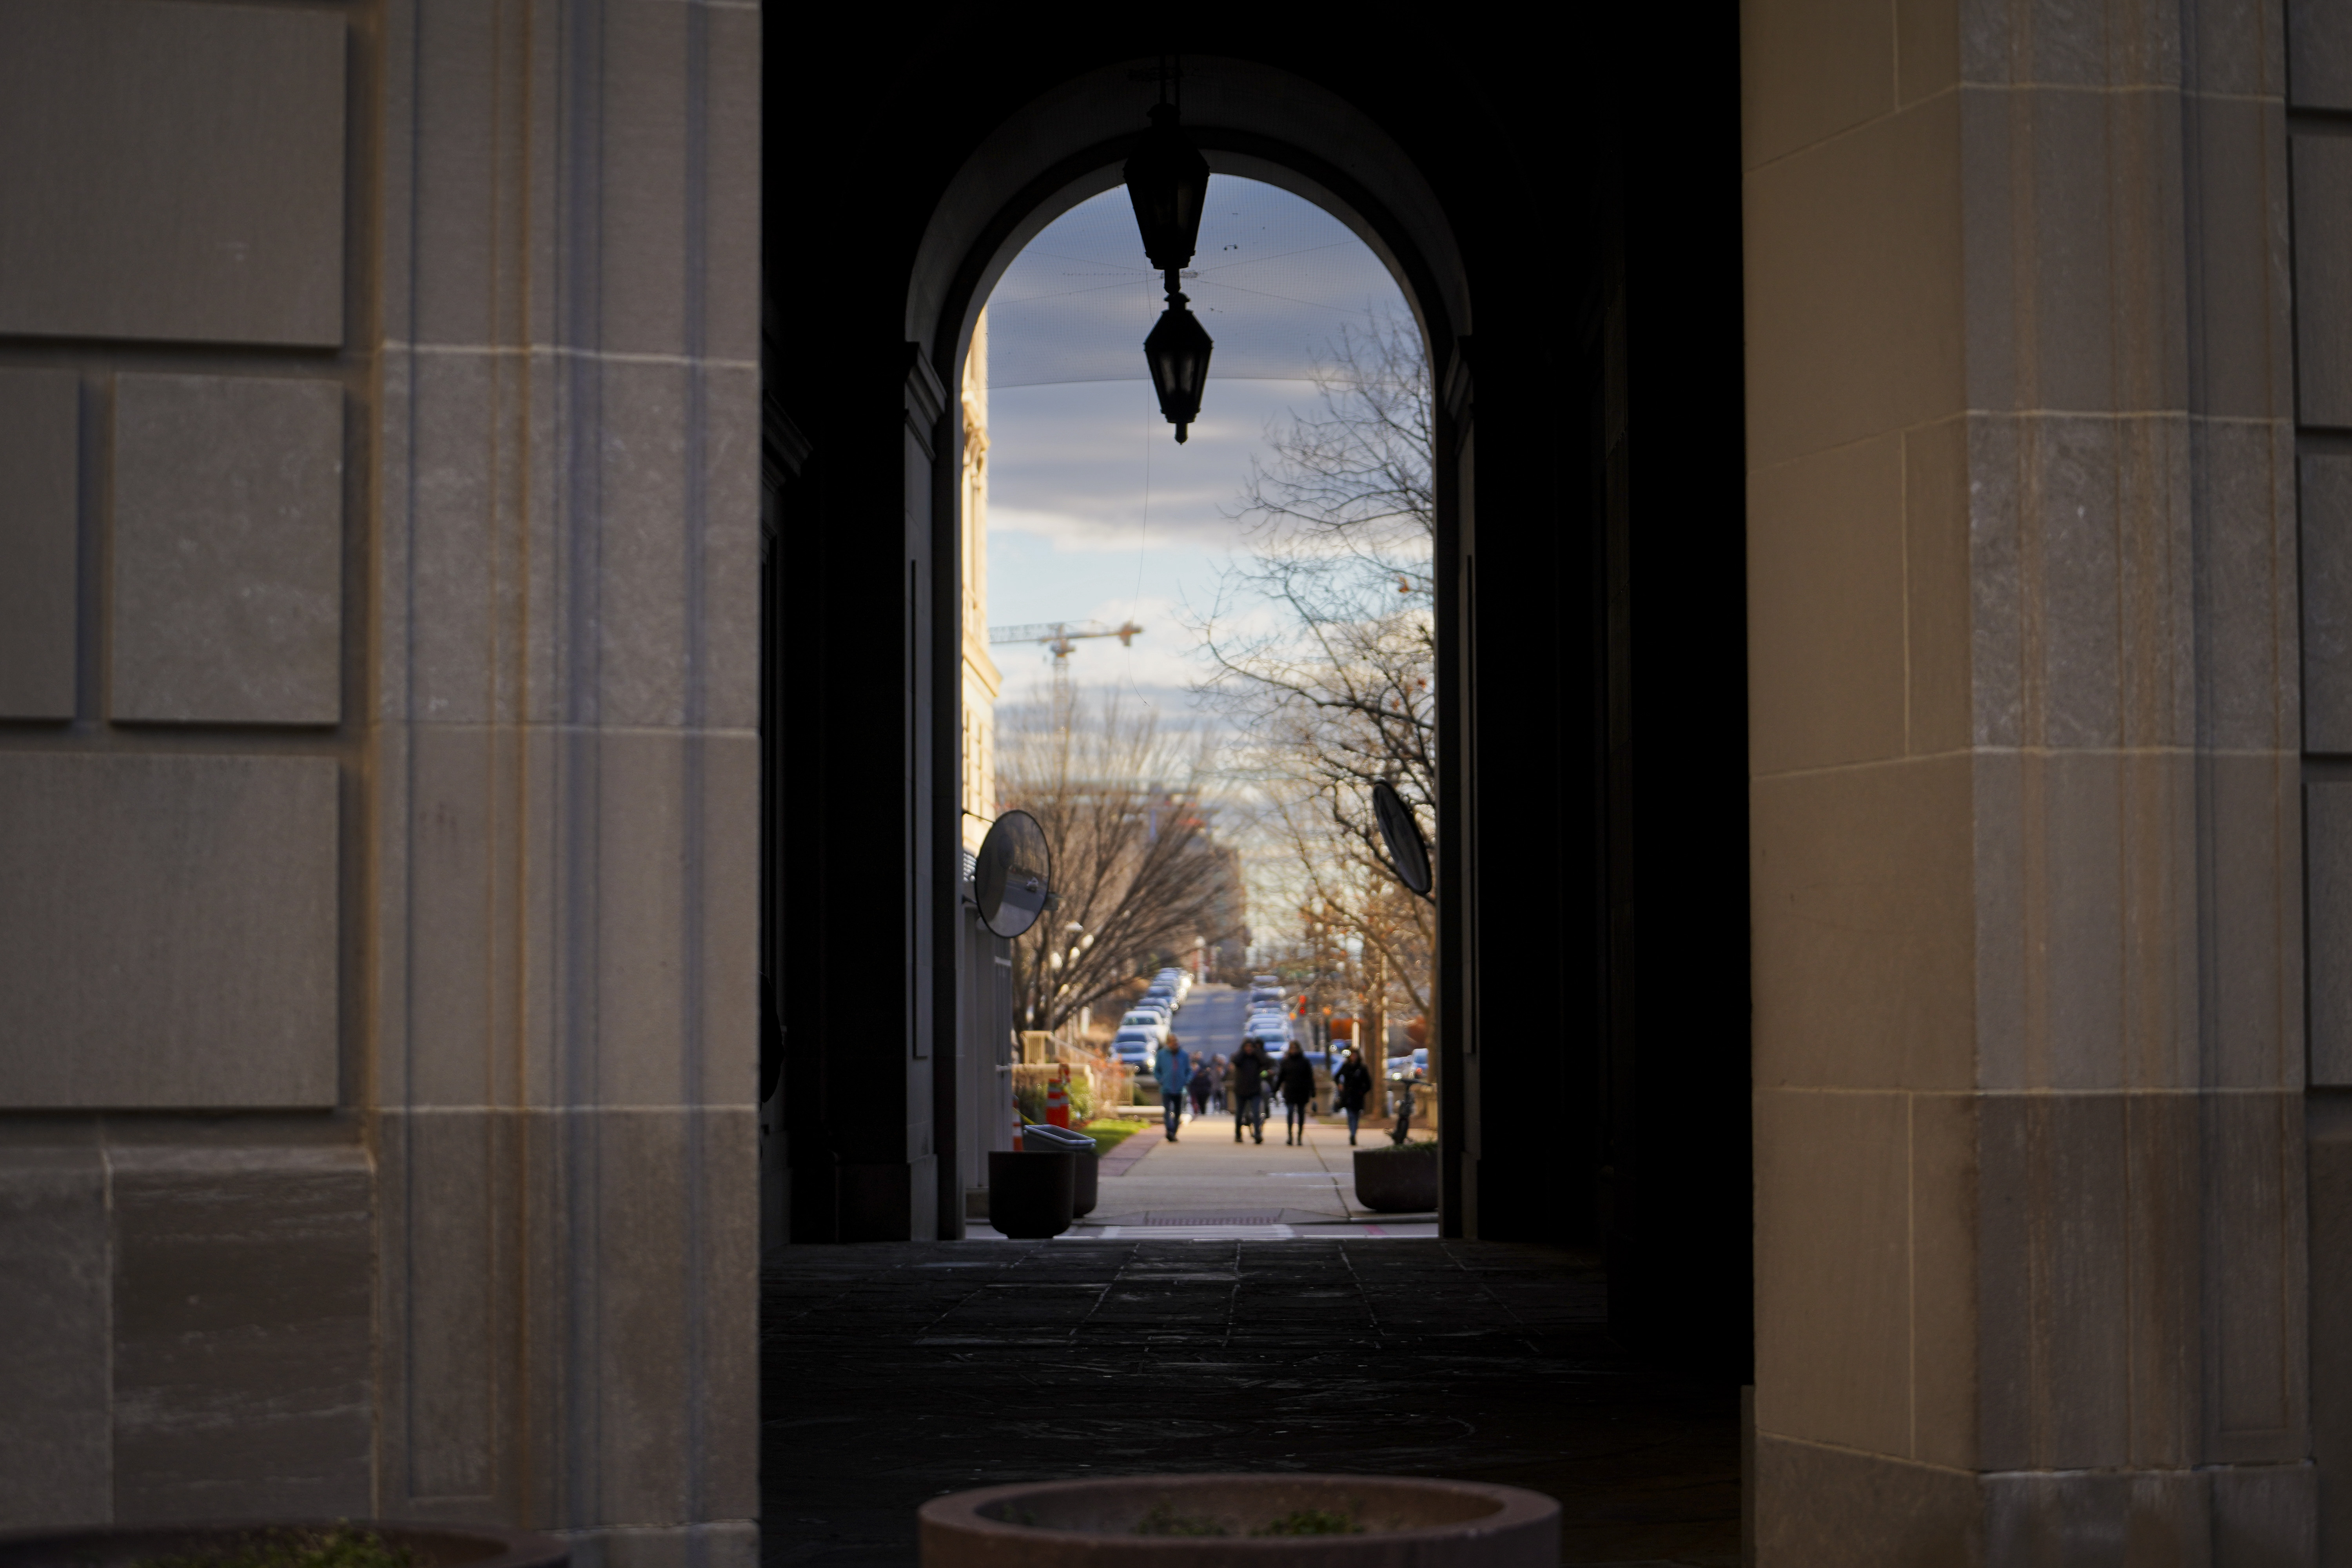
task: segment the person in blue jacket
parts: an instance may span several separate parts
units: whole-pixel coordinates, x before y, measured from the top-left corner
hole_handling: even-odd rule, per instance
[[[1165,1037],[1153,1057],[1153,1073],[1160,1085],[1167,1138],[1170,1142],[1177,1142],[1186,1086],[1191,1076],[1192,1067],[1189,1054],[1181,1047],[1177,1037],[1171,1033]]]

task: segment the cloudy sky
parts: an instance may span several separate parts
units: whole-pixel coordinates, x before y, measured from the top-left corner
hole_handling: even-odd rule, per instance
[[[1082,685],[1130,687],[1173,716],[1192,710],[1187,689],[1204,668],[1183,612],[1203,613],[1215,598],[1220,569],[1247,541],[1233,514],[1267,426],[1317,405],[1310,369],[1340,327],[1406,309],[1400,290],[1376,256],[1345,226],[1308,202],[1263,183],[1213,176],[1188,297],[1216,343],[1201,419],[1181,447],[1157,408],[1140,345],[1162,307],[1159,276],[1149,270],[1123,187],[1088,200],[1050,226],[1017,259],[990,299],[990,622],[996,626],[1095,619],[1114,626],[1131,616],[1147,629],[1129,650],[1108,639],[1079,644],[1073,669]],[[1009,645],[996,649],[1011,703],[1042,691],[1051,656]]]

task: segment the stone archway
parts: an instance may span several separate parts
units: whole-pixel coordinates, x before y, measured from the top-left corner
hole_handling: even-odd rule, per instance
[[[1265,181],[1316,202],[1361,237],[1397,279],[1422,326],[1435,383],[1452,391],[1437,412],[1438,448],[1452,455],[1468,447],[1472,406],[1461,348],[1472,322],[1467,279],[1442,207],[1400,149],[1342,100],[1287,73],[1244,61],[1213,58],[1184,62],[1187,130],[1217,172]],[[910,409],[927,408],[932,387],[956,384],[980,310],[996,279],[1031,238],[1079,201],[1116,186],[1141,111],[1153,91],[1138,81],[1148,62],[1135,61],[1097,68],[1025,107],[972,151],[931,216],[910,268],[907,309]],[[970,994],[942,957],[934,988],[939,1047],[931,1072],[939,1234],[961,1235],[963,1201],[955,1144],[973,1125],[957,1108],[992,1091],[997,1068],[953,1022],[955,1005]],[[1438,465],[1438,636],[1441,650],[1460,639],[1458,590],[1446,563],[1459,552],[1458,524],[1474,476],[1459,459]],[[933,433],[909,443],[908,491],[943,513],[958,504],[959,489],[938,482],[932,466],[960,464],[961,422],[933,416]],[[1459,1083],[1469,1061],[1454,1036],[1468,1021],[1440,986],[1436,1019],[1442,1074]],[[934,571],[932,638],[953,639],[944,611],[961,601],[945,569]],[[1460,901],[1450,886],[1441,892],[1440,942],[1460,949]],[[967,932],[939,931],[932,950],[969,967],[976,959]],[[943,568],[957,552],[938,547],[958,526],[952,514],[929,520],[935,558]],[[1440,804],[1440,843],[1461,840],[1457,811]],[[1443,1141],[1458,1155],[1463,1125],[1457,1113],[1440,1129]],[[1459,679],[1459,660],[1441,653],[1438,680]],[[1458,1194],[1450,1194],[1445,1211],[1456,1234],[1462,1224]],[[934,702],[952,701],[955,684],[934,679]],[[931,829],[945,843],[955,826],[941,815]],[[932,733],[961,730],[951,719],[933,721]]]

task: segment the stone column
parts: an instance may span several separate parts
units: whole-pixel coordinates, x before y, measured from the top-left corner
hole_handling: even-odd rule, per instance
[[[1750,0],[1744,21],[1757,1263],[1758,1534],[1762,1563],[2310,1563],[2315,1547],[2308,1432],[2294,528],[2283,20],[2274,3],[2000,6],[1981,0]]]
[[[387,8],[381,123],[381,410],[374,455],[382,510],[369,565],[378,638],[371,671],[373,1103],[382,1172],[380,1506],[402,1517],[505,1520],[578,1532],[592,1563],[750,1562],[755,1552],[757,340],[759,26],[755,5],[645,0],[574,4],[404,0]]]

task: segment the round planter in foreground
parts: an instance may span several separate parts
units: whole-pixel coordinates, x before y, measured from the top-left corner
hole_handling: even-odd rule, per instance
[[[569,1561],[569,1543],[552,1536],[495,1527],[415,1521],[355,1520],[352,1521],[248,1521],[0,1533],[0,1568],[126,1568],[144,1561],[238,1552],[267,1533],[350,1528],[380,1535],[389,1546],[407,1550],[416,1568],[562,1568]]]
[[[1553,1499],[1520,1489],[1460,1481],[1335,1474],[1209,1474],[1024,1483],[972,1490],[934,1500],[918,1510],[922,1568],[1209,1568],[1214,1564],[1253,1568],[1552,1568],[1559,1559],[1559,1513]],[[1349,1533],[1264,1534],[1269,1527],[1342,1521],[1355,1528]]]
[[[1424,1212],[1438,1207],[1438,1151],[1433,1146],[1415,1149],[1357,1150],[1353,1157],[1353,1182],[1358,1203],[1366,1209],[1381,1212]]]

